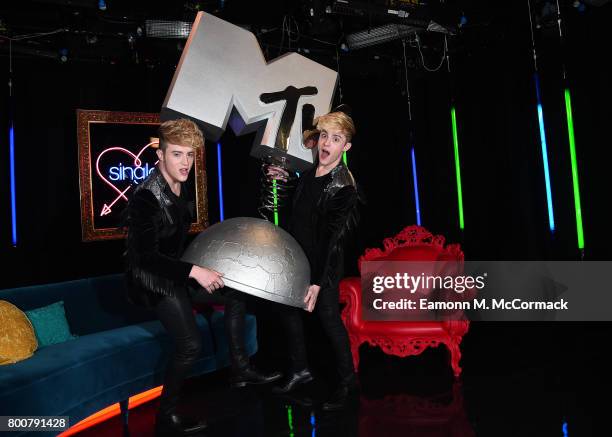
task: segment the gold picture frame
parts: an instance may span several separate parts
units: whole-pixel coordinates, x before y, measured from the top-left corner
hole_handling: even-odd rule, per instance
[[[78,158],[80,193],[82,236],[82,241],[93,241],[125,238],[126,232],[120,225],[120,211],[124,208],[131,189],[146,174],[154,169],[154,164],[143,166],[140,158],[145,150],[150,157],[156,146],[153,139],[161,122],[158,113],[125,112],[77,109],[77,120]],[[207,184],[204,147],[197,149],[193,175],[188,181],[194,196],[195,216],[190,228],[190,233],[199,233],[209,226],[208,215]],[[133,162],[126,161],[126,166],[121,162],[118,167],[110,167],[111,172],[105,174],[104,162],[114,155],[121,161],[128,156]],[[115,144],[124,139],[128,144]],[[102,154],[107,154],[103,161]],[[137,176],[136,170],[141,170]]]

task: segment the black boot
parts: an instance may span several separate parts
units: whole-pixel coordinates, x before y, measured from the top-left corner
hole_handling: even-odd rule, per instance
[[[266,384],[277,380],[282,377],[282,373],[278,372],[274,372],[269,374],[264,374],[259,372],[250,366],[239,370],[234,370],[230,379],[230,385],[235,388],[242,387],[252,384],[255,385]]]
[[[166,437],[187,436],[202,432],[208,427],[207,423],[203,420],[198,420],[180,416],[175,413],[166,414],[158,413],[156,420],[155,433],[156,437]]]
[[[313,380],[313,378],[309,370],[307,368],[297,372],[288,374],[284,381],[280,385],[273,387],[272,392],[275,394],[284,394],[289,392],[293,390],[297,387],[301,385],[305,384]]]
[[[352,376],[342,381],[326,402],[322,406],[322,411],[334,411],[341,410],[349,406],[356,406],[359,400],[359,389],[355,375]]]
[[[225,312],[224,316],[226,333],[228,340],[228,345],[231,363],[233,369],[245,369],[249,367],[249,357],[245,345],[245,326],[246,306],[245,302],[237,297],[238,292],[233,291],[226,294]]]

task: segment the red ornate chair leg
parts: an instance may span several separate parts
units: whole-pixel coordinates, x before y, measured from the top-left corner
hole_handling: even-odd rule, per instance
[[[461,357],[461,351],[459,345],[452,341],[447,344],[450,354],[450,360],[453,371],[455,378],[459,378],[461,374],[462,370],[459,364]]]
[[[355,372],[358,372],[360,359],[359,354],[360,340],[352,336],[350,336],[349,339],[350,343],[351,351],[354,367]]]

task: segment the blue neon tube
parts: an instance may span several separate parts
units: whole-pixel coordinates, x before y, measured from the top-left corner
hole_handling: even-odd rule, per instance
[[[537,109],[539,125],[539,129],[541,144],[541,149],[544,171],[547,202],[549,226],[551,232],[554,232],[555,228],[554,215],[551,186],[549,167],[549,163],[544,123],[543,110],[541,100],[539,77],[539,75],[535,72],[534,77],[536,89],[537,101]]]
[[[220,221],[224,221],[224,208],[223,195],[222,172],[222,165],[221,144],[217,142],[217,153],[218,175],[218,185],[219,199],[220,217]]]
[[[12,243],[15,248],[17,245],[17,230],[16,207],[16,194],[15,171],[15,163],[14,140],[14,129],[12,123],[9,130],[10,163],[10,179],[11,201],[11,208],[12,230]]]
[[[411,149],[411,156],[412,166],[413,180],[415,200],[416,215],[417,225],[421,226],[420,204],[417,177],[416,165],[415,150],[413,146]]]

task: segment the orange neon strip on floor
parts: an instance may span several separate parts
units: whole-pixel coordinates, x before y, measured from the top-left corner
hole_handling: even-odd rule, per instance
[[[75,434],[109,419],[120,414],[120,407],[118,402],[84,419],[64,432],[58,435],[58,437],[67,437]],[[129,398],[128,409],[134,408],[160,396],[163,385],[141,393]]]

